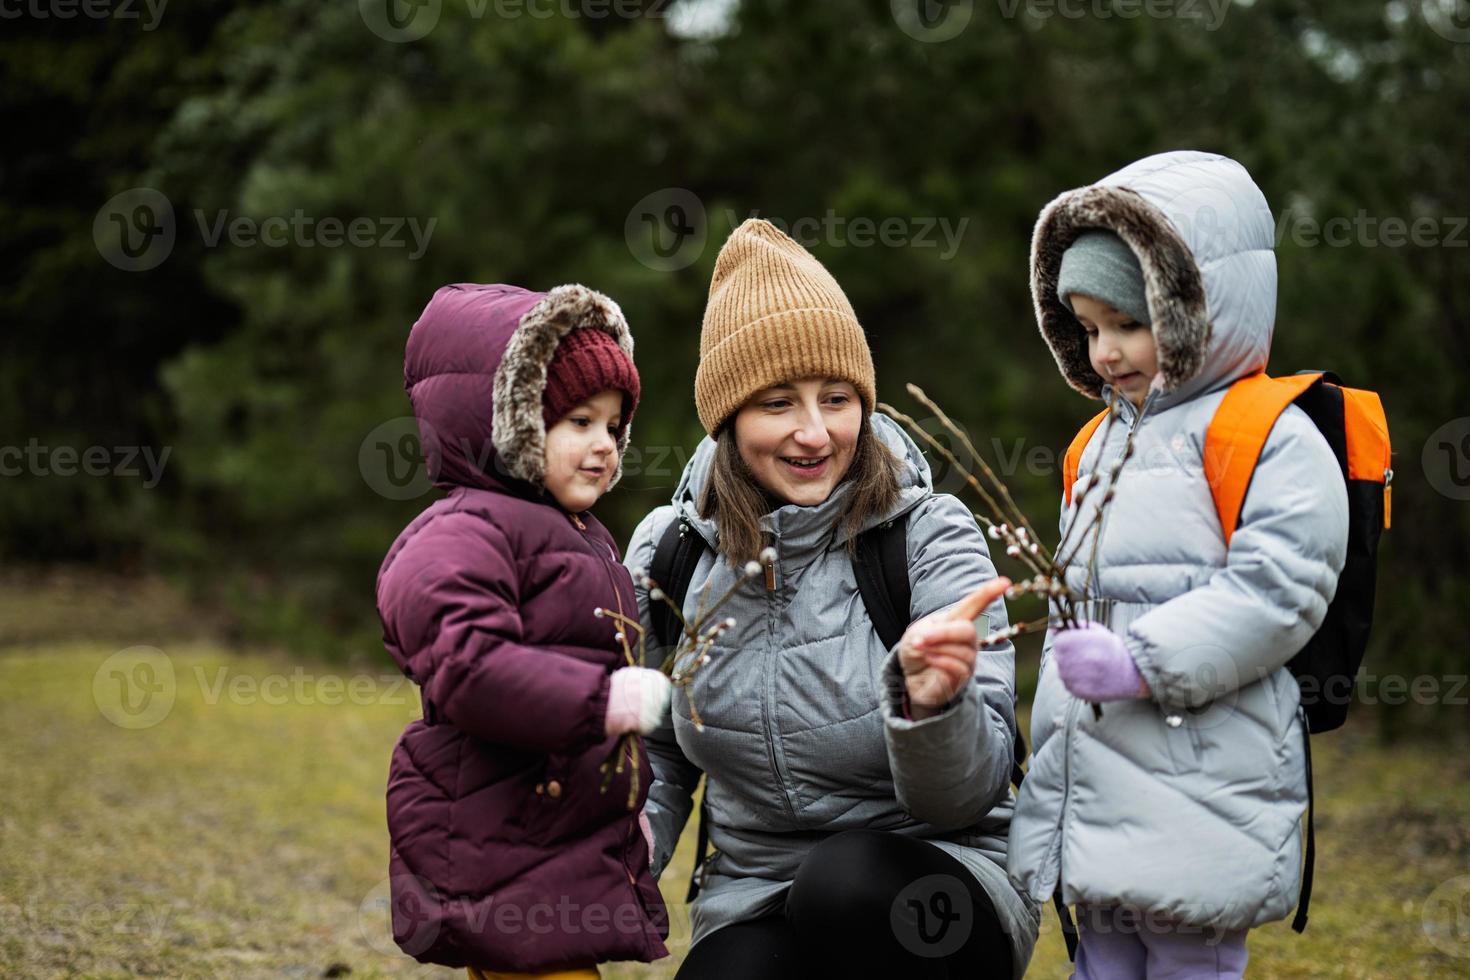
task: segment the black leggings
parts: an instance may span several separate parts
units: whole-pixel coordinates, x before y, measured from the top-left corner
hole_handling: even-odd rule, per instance
[[[956,859],[928,842],[881,831],[855,830],[836,834],[816,846],[799,867],[782,913],[721,928],[692,947],[675,980],[777,980],[818,977],[1009,978],[1013,969],[1011,949],[992,902],[976,880]]]

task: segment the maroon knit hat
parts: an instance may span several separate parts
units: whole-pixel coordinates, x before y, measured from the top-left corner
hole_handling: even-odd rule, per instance
[[[543,422],[548,429],[576,405],[605,390],[617,390],[623,392],[622,413],[619,436],[625,431],[630,423],[640,395],[639,377],[633,361],[619,346],[616,340],[603,329],[578,327],[562,338],[548,366],[545,390],[543,396]]]

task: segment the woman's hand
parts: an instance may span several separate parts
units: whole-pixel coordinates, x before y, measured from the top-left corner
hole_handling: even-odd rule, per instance
[[[913,719],[920,720],[936,715],[951,701],[973,674],[980,639],[973,621],[1011,586],[1010,579],[1002,577],[986,583],[957,604],[913,623],[905,632],[899,644],[899,661],[905,680],[910,712]]]

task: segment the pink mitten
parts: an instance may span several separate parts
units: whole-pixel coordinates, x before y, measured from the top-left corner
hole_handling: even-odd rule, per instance
[[[609,736],[633,732],[647,735],[658,727],[669,707],[672,693],[671,682],[661,671],[642,667],[624,667],[614,671],[611,676],[604,729]]]
[[[1065,688],[1077,698],[1096,703],[1150,697],[1150,691],[1122,639],[1102,625],[1090,622],[1079,628],[1062,630],[1057,635],[1051,651]]]
[[[652,867],[655,859],[654,854],[654,840],[650,822],[645,811],[640,811],[638,819],[639,825],[648,848],[649,860],[650,867]]]

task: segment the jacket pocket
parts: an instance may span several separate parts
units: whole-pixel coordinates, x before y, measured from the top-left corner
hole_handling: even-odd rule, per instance
[[[636,820],[637,806],[630,810],[627,805],[632,773],[625,749],[623,774],[614,774],[604,789],[601,764],[614,745],[610,740],[576,755],[549,754],[525,791],[519,817],[526,842],[541,846],[548,846],[582,837],[594,829],[608,825],[622,815]],[[651,778],[651,767],[645,751],[640,757],[640,796],[644,795]]]
[[[1203,717],[1207,717],[1209,709],[1190,709],[1160,708],[1160,723],[1164,733],[1165,742],[1176,776],[1199,771],[1202,765],[1205,748],[1198,724]]]

